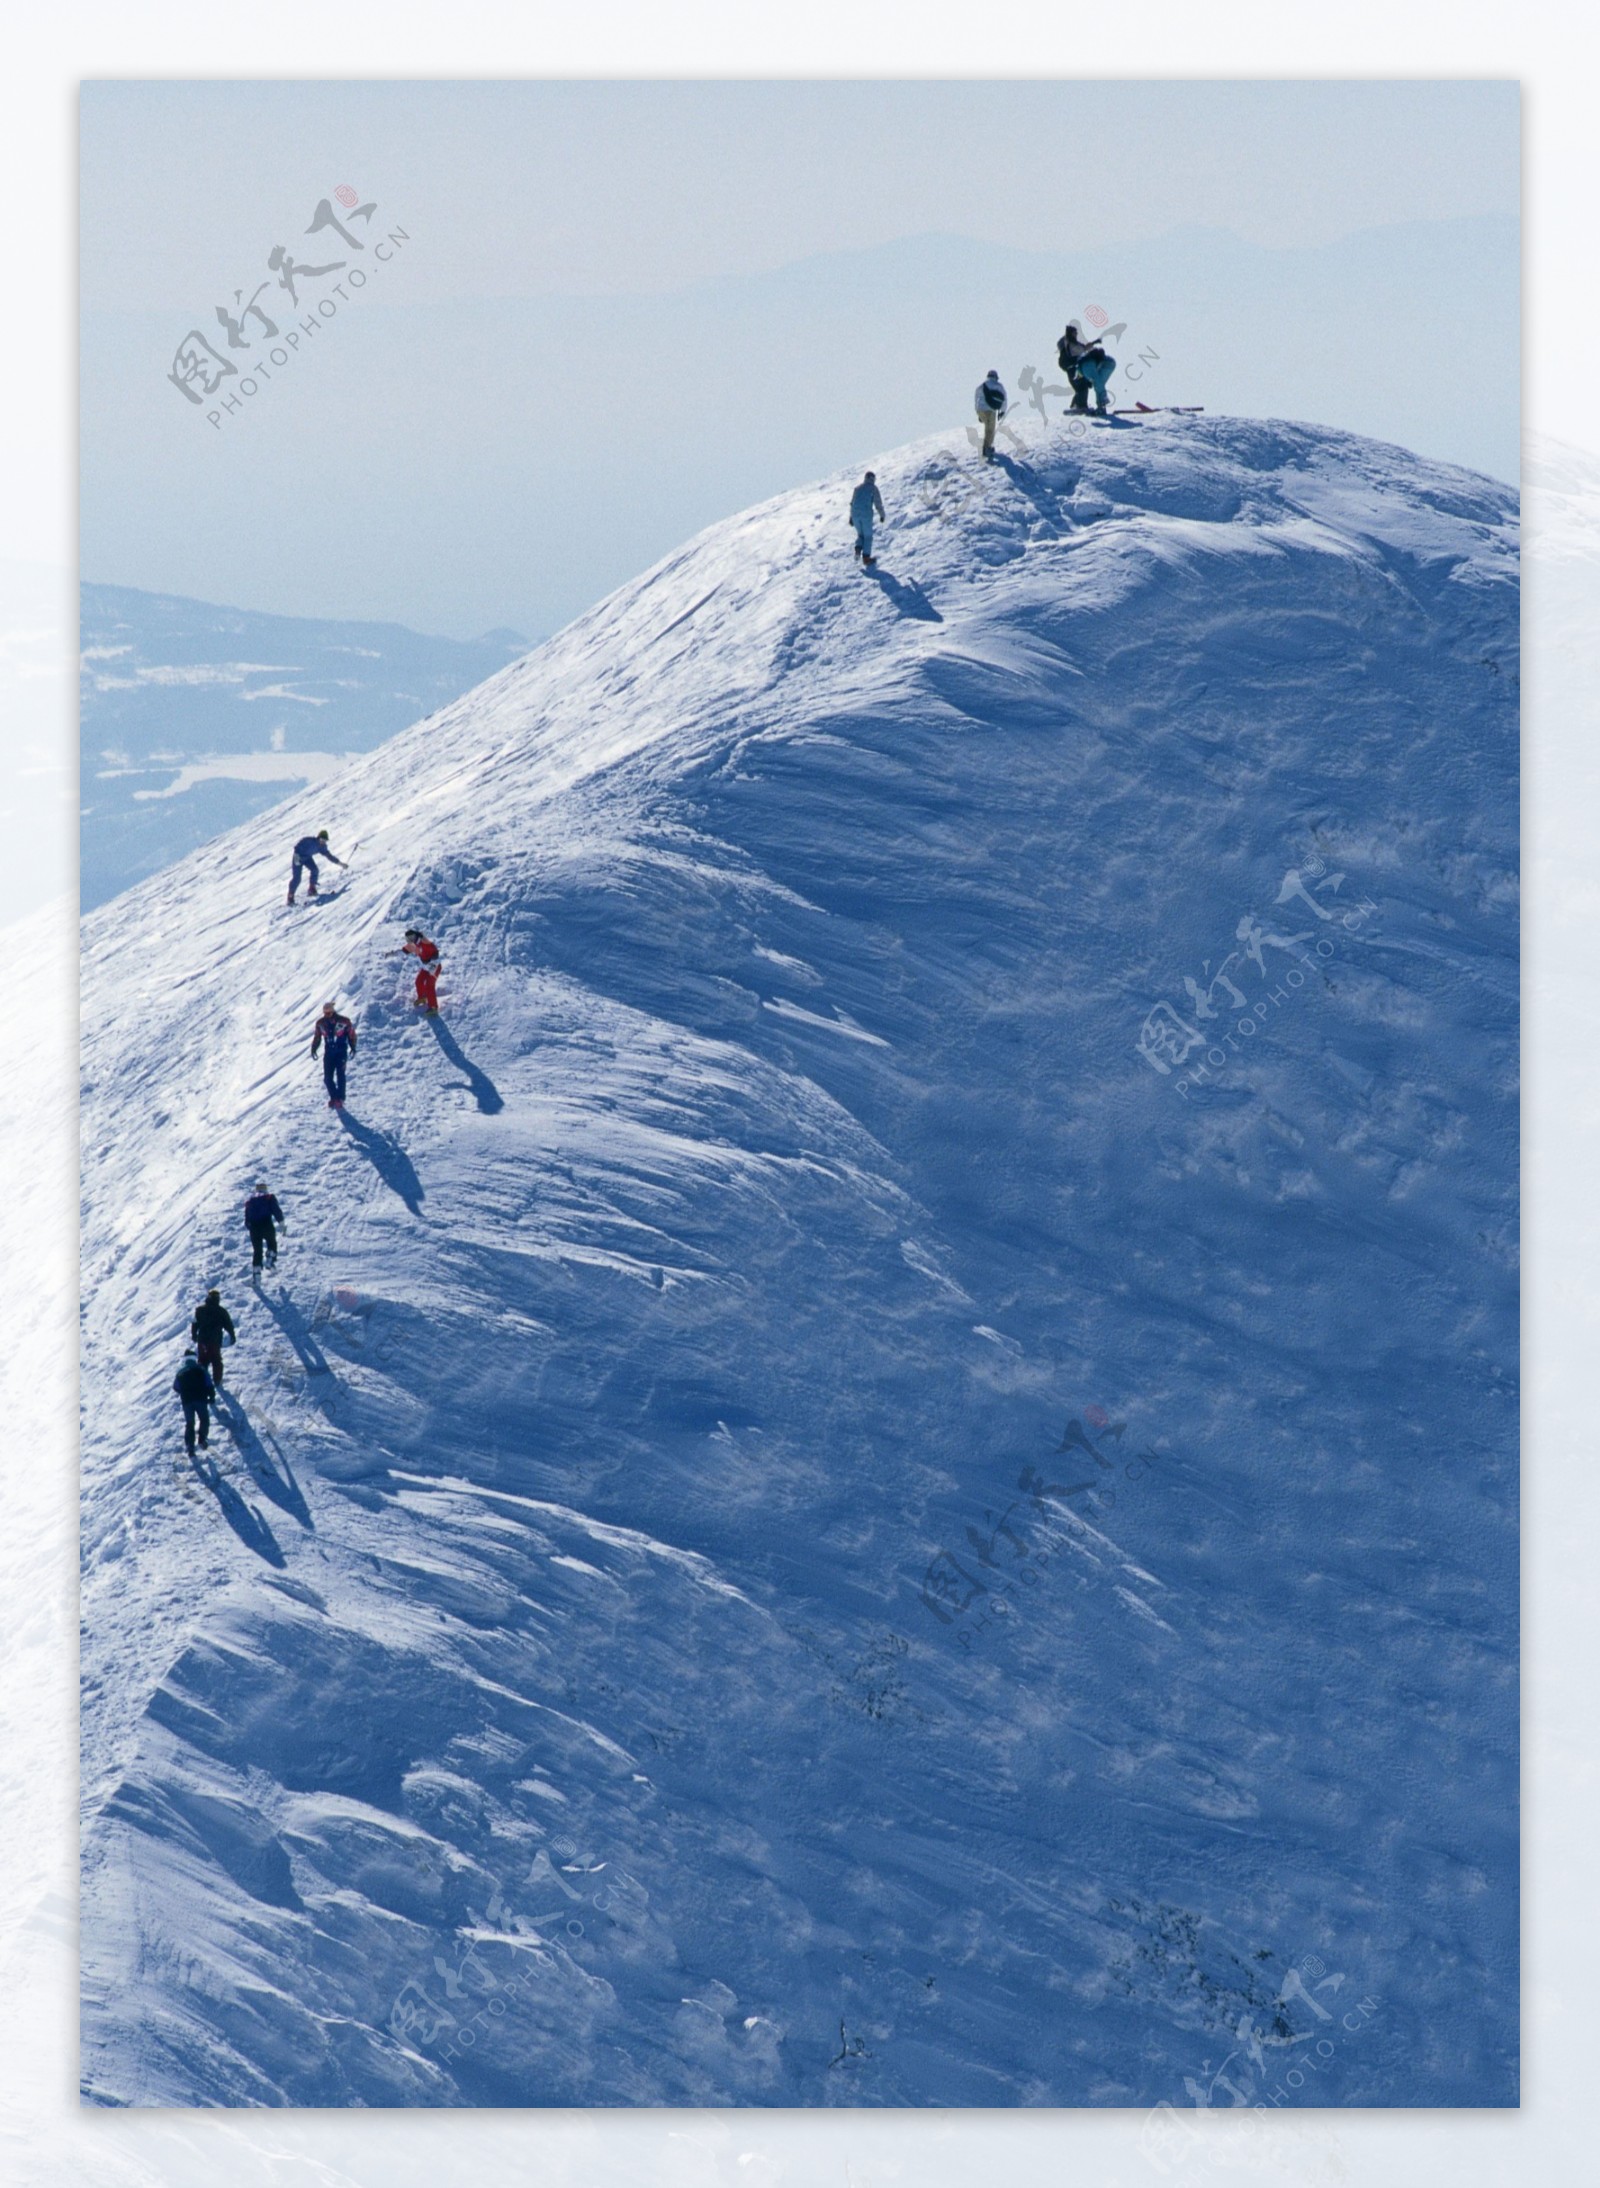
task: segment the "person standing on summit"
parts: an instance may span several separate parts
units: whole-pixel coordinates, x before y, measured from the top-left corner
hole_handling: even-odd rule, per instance
[[[292,869],[287,898],[287,903],[293,906],[303,871],[308,874],[308,898],[318,895],[318,859],[325,859],[343,868],[345,863],[330,851],[328,830],[322,829],[314,836],[304,836],[295,843],[292,856]]]
[[[856,534],[855,555],[866,567],[874,567],[873,542],[874,515],[879,520],[885,520],[885,509],[873,472],[869,469],[854,490],[850,501],[850,519]]]
[[[1106,415],[1108,381],[1117,363],[1097,340],[1083,338],[1079,322],[1068,322],[1058,345],[1058,362],[1070,379],[1074,392],[1071,409],[1076,412],[1087,412],[1090,389],[1095,393],[1097,414]]]
[[[992,367],[975,392],[975,411],[983,427],[982,457],[986,460],[993,460],[995,431],[996,425],[1005,414],[1008,407],[1008,397],[997,370]]]
[[[324,1078],[329,1097],[328,1106],[336,1110],[344,1109],[346,1062],[356,1052],[357,1038],[354,1023],[338,1011],[334,1001],[324,1003],[322,1014],[315,1025],[311,1047],[313,1057],[322,1050]]]

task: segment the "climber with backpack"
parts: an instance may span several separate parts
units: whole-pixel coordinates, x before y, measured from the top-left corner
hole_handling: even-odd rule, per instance
[[[1073,389],[1072,412],[1088,412],[1090,392],[1094,392],[1096,413],[1104,416],[1108,412],[1107,385],[1117,363],[1097,340],[1084,338],[1078,321],[1069,321],[1057,345],[1058,363],[1068,377]]]
[[[236,1332],[230,1313],[221,1304],[219,1291],[211,1289],[194,1312],[190,1334],[195,1343],[199,1366],[210,1374],[217,1391],[221,1390],[224,1377],[222,1352],[224,1335],[230,1345],[236,1341]]]
[[[982,457],[991,462],[994,457],[995,426],[1004,416],[1008,407],[1007,394],[997,369],[991,368],[975,392],[974,404],[976,414],[983,428]]]

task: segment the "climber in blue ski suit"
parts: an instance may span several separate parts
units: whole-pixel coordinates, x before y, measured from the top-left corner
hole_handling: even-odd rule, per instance
[[[313,1056],[322,1049],[324,1077],[330,1107],[343,1110],[345,1097],[345,1076],[347,1059],[356,1052],[356,1030],[352,1021],[338,1012],[334,1003],[327,1002],[315,1026],[311,1048]]]
[[[324,858],[343,868],[345,863],[332,853],[329,843],[329,832],[325,829],[302,838],[293,847],[292,868],[287,900],[292,905],[296,900],[296,894],[303,872],[309,875],[308,897],[318,894],[318,858]]]
[[[874,566],[873,535],[874,515],[881,521],[885,516],[884,504],[875,480],[875,473],[869,469],[853,491],[850,504],[850,519],[856,534],[855,555],[867,566]]]
[[[258,1183],[244,1205],[244,1218],[252,1247],[252,1266],[258,1270],[262,1267],[264,1255],[268,1266],[275,1266],[277,1255],[277,1226],[286,1226],[281,1205],[263,1181]]]

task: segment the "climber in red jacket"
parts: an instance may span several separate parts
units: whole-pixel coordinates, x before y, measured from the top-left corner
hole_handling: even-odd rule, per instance
[[[407,930],[402,954],[413,955],[418,961],[415,989],[415,1004],[430,1014],[438,1014],[437,979],[440,963],[440,954],[437,946],[415,927]]]

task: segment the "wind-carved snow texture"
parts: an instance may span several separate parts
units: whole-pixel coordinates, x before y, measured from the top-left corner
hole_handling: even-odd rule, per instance
[[[1496,2104],[1515,2102],[1515,508],[1501,486],[1342,434],[1286,425],[1154,419],[983,470],[950,438],[884,458],[881,574],[851,564],[841,475],[717,526],[485,686],[322,786],[316,812],[353,865],[326,903],[282,905],[299,807],[219,841],[87,921],[84,975],[83,2077],[93,2102],[158,2105],[873,2105]],[[170,1383],[194,1301],[214,1282],[240,1323],[207,1465],[186,1462]],[[326,996],[360,1020],[347,1113],[327,1110],[308,1035]],[[239,1204],[266,1177],[290,1221],[279,1265],[251,1292]],[[417,1018],[397,945],[413,921],[441,942],[443,1018]]]

